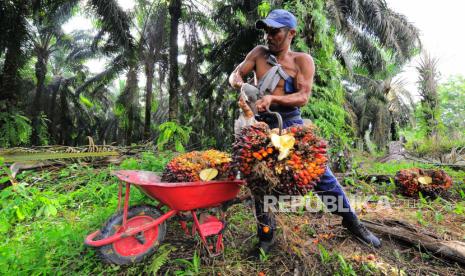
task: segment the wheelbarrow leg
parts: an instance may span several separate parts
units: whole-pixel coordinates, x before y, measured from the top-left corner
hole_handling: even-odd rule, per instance
[[[130,189],[130,184],[128,183],[126,183],[125,199],[124,203],[123,216],[123,225],[122,225],[124,229],[125,229],[127,222],[128,207],[129,203]]]
[[[203,245],[208,253],[209,257],[214,257],[220,255],[224,248],[223,241],[223,232],[226,226],[224,219],[224,214],[220,217],[224,220],[220,221],[217,217],[213,216],[208,216],[201,225],[196,215],[195,211],[191,211],[194,222],[193,227],[193,235],[196,231],[199,235]],[[210,236],[216,236],[216,243],[214,242],[210,245],[206,238]]]
[[[121,207],[122,193],[122,185],[123,185],[121,181],[119,182],[118,191],[118,202],[117,211],[119,211]]]

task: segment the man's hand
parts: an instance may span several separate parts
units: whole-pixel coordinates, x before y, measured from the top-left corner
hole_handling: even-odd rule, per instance
[[[241,89],[241,88],[244,84],[242,77],[241,77],[236,73],[235,75],[233,72],[232,78],[230,80],[231,86],[236,89]]]
[[[273,101],[273,96],[271,95],[266,95],[261,98],[262,99],[257,100],[256,105],[258,112],[264,112],[268,110]]]
[[[236,89],[240,89],[244,83],[243,78],[253,71],[256,64],[257,57],[261,56],[265,53],[266,49],[264,46],[258,46],[251,50],[247,55],[243,62],[238,65],[231,74],[229,78],[229,82],[232,87]]]

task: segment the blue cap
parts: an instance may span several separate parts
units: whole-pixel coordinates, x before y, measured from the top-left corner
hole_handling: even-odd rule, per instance
[[[277,28],[287,27],[291,29],[292,29],[296,28],[297,24],[297,22],[296,18],[293,14],[286,10],[282,9],[274,9],[276,10],[271,11],[265,19],[258,20],[256,23],[256,28],[258,29],[262,29],[268,26],[268,27]]]

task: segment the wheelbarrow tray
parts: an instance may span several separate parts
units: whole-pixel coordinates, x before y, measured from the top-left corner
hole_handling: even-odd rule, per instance
[[[235,198],[239,192],[241,185],[245,184],[245,181],[241,180],[212,181],[184,182],[170,183],[162,182],[159,176],[152,172],[147,171],[127,170],[119,170],[112,173],[123,181],[136,185],[148,196],[160,202],[174,210],[182,211],[186,211],[203,208],[208,208],[218,206],[222,203]]]

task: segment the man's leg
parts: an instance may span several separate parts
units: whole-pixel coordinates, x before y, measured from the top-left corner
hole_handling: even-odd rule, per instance
[[[259,257],[261,249],[266,253],[270,250],[274,243],[274,238],[276,226],[275,218],[273,213],[269,210],[264,210],[264,196],[261,194],[254,194],[255,212],[257,220],[257,234],[259,241],[258,245],[248,254],[255,257]]]
[[[315,187],[315,191],[320,197],[323,202],[331,212],[340,216],[343,218],[342,225],[358,238],[376,247],[381,246],[381,241],[361,224],[350,204],[347,197],[338,181],[329,168],[328,166],[325,172]]]

